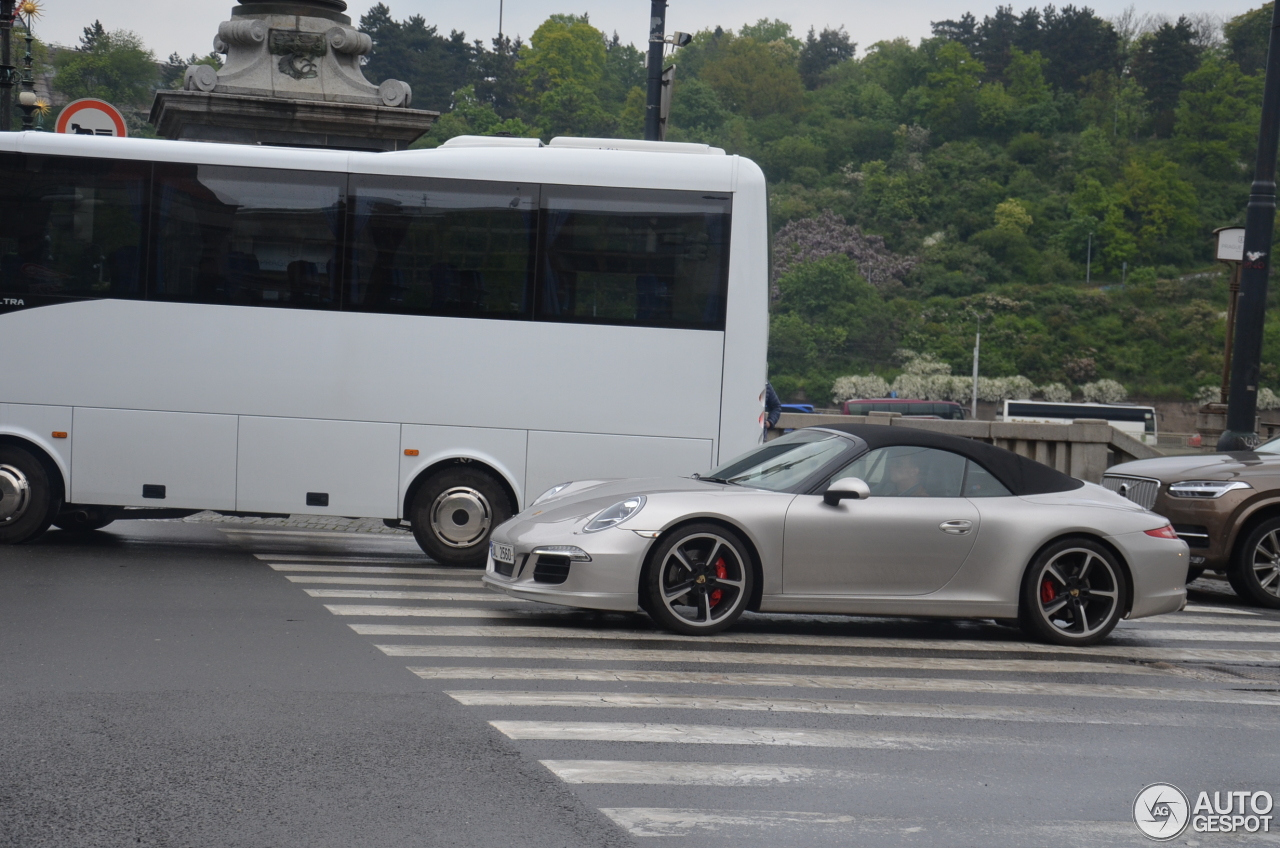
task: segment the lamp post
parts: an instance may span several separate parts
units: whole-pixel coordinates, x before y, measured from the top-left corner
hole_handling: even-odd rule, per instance
[[[1256,416],[1272,244],[1276,209],[1276,162],[1280,141],[1280,4],[1275,5],[1272,17],[1254,178],[1246,214],[1239,298],[1226,427],[1217,444],[1218,451],[1250,450],[1257,446]]]
[[[15,8],[15,0],[0,0],[0,131],[7,132],[12,130],[13,103],[12,91],[15,80],[15,69],[12,63],[12,30]]]
[[[661,139],[660,118],[662,91],[663,61],[666,42],[665,31],[667,0],[652,0],[649,45],[647,64],[647,89],[644,134],[645,140],[656,141]]]
[[[1091,231],[1088,235],[1087,252],[1086,277],[1086,283],[1091,284],[1091,269],[1092,247],[1092,239],[1094,234]]]
[[[19,106],[23,111],[22,125],[24,132],[35,128],[35,113],[38,107],[38,99],[34,89],[34,79],[32,70],[33,62],[32,44],[34,40],[32,32],[32,19],[35,11],[30,11],[25,15],[24,24],[26,49],[23,59],[23,66],[18,99]]]

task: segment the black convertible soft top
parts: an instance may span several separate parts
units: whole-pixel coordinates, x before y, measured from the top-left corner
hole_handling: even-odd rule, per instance
[[[1034,495],[1069,491],[1082,487],[1084,482],[1043,464],[1016,454],[1008,450],[971,439],[911,427],[861,424],[821,425],[821,428],[851,435],[865,441],[871,449],[896,446],[913,446],[943,449],[965,456],[982,466],[995,477],[1014,495]]]

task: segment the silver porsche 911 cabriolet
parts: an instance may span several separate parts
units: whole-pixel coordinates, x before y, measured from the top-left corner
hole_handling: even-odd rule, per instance
[[[873,425],[840,425],[798,430],[761,446],[703,477],[575,482],[556,486],[493,532],[485,584],[518,598],[583,608],[646,612],[664,627],[685,634],[709,634],[728,628],[746,611],[922,616],[1016,620],[1029,635],[1062,645],[1088,645],[1105,637],[1121,619],[1176,611],[1184,605],[1189,550],[1166,520],[1113,493],[992,445],[908,427]]]

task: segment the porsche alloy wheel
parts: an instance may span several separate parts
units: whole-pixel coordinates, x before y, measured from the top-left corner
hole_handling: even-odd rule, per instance
[[[1265,607],[1280,609],[1280,519],[1269,519],[1252,530],[1241,546],[1235,562],[1228,575],[1232,587],[1239,595]]]
[[[1121,569],[1113,554],[1097,542],[1086,539],[1069,539],[1053,544],[1043,551],[1030,566],[1024,579],[1021,608],[1023,627],[1029,636],[1060,645],[1091,645],[1106,637],[1124,614],[1127,588]]]
[[[736,534],[716,525],[692,525],[681,529],[657,546],[646,573],[647,608],[652,617],[665,628],[687,635],[711,634],[730,627],[745,610],[752,593],[753,571],[745,543]]]

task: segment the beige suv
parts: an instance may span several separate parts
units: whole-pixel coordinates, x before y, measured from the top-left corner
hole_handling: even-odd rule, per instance
[[[1170,520],[1176,532],[1191,548],[1191,580],[1207,569],[1224,573],[1238,595],[1263,606],[1280,610],[1280,439],[1274,439],[1252,451],[1139,460],[1115,466],[1107,470],[1102,485]]]

